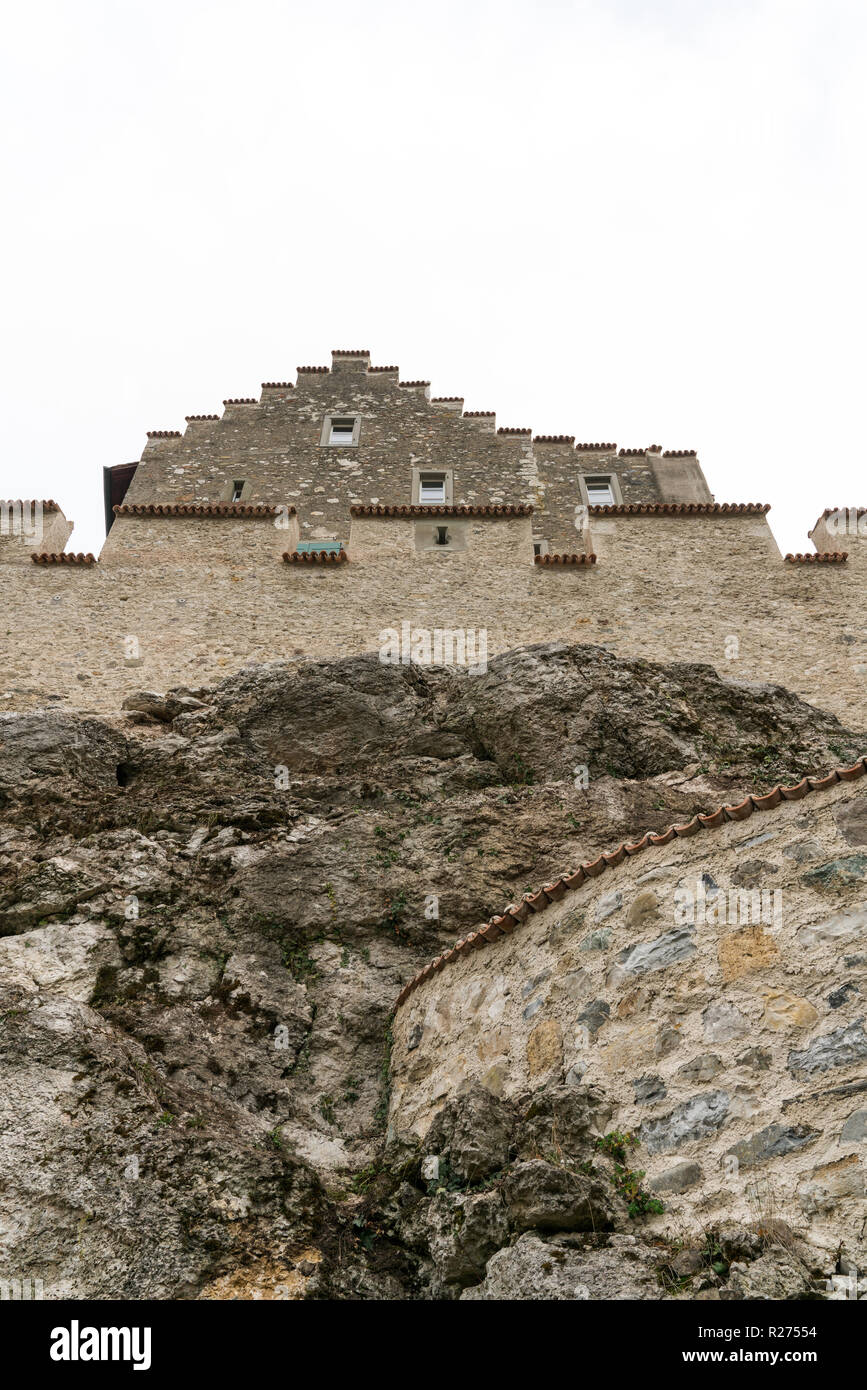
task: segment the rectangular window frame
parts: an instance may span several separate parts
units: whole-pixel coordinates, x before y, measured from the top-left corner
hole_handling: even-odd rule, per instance
[[[320,447],[343,448],[353,448],[358,446],[360,440],[361,416],[347,413],[335,412],[324,417],[320,438]],[[333,429],[351,425],[351,437],[336,440],[332,438]]]
[[[434,506],[451,505],[453,500],[453,474],[451,470],[429,465],[422,467],[412,467],[412,504],[417,505],[425,505]],[[423,487],[422,480],[434,476],[442,479],[443,487],[443,495],[433,500],[427,499],[422,496]]]
[[[579,484],[583,503],[589,506],[604,505],[621,505],[623,500],[619,480],[616,473],[596,473],[579,475]],[[604,482],[608,487],[611,495],[610,500],[603,502],[591,495],[589,486]]]

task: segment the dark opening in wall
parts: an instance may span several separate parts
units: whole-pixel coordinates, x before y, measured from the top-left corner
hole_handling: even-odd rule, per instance
[[[126,786],[133,780],[136,770],[133,764],[129,763],[119,763],[116,767],[116,778],[119,786]]]

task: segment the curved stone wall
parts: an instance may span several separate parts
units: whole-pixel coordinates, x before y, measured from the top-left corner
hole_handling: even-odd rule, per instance
[[[719,1221],[750,1223],[782,1218],[824,1251],[843,1243],[862,1268],[867,1260],[864,1215],[867,1104],[867,778],[863,777],[696,836],[648,848],[530,916],[513,932],[480,949],[462,952],[421,983],[397,1010],[392,1057],[391,1135],[422,1140],[436,1112],[464,1079],[477,1079],[496,1094],[513,1098],[551,1080],[600,1085],[615,1108],[611,1127],[633,1132],[640,1142],[634,1161],[667,1205],[660,1226],[708,1227]]]

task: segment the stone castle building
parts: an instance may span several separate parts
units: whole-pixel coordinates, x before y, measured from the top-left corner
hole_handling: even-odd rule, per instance
[[[11,623],[4,642],[5,707],[26,707],[49,697],[108,713],[134,688],[205,684],[249,663],[381,650],[386,632],[402,634],[401,659],[409,659],[416,633],[483,633],[486,656],[523,644],[555,640],[601,644],[621,655],[708,662],[730,676],[781,683],[843,716],[864,707],[867,655],[861,618],[867,555],[867,512],[825,512],[812,531],[813,553],[781,557],[761,504],[712,498],[694,450],[619,447],[499,425],[493,411],[464,412],[462,399],[432,397],[427,381],[401,382],[398,368],[372,366],[368,352],[335,351],[330,367],[299,367],[296,382],[264,382],[259,398],[226,399],[222,415],[188,415],[185,430],[151,430],[140,462],[105,469],[107,540],[98,558],[66,550],[73,528],[58,503],[5,503],[0,528],[0,566]],[[447,647],[460,663],[462,637]]]
[[[622,658],[708,664],[730,679],[778,684],[840,717],[848,731],[865,728],[867,656],[863,617],[867,566],[867,508],[826,508],[813,527],[811,553],[781,556],[767,522],[767,503],[712,498],[694,450],[619,447],[499,425],[493,412],[464,412],[462,399],[431,397],[428,382],[401,382],[397,367],[372,367],[367,352],[342,352],[328,366],[299,368],[296,382],[264,382],[259,399],[227,399],[222,416],[188,416],[186,430],[153,430],[139,462],[105,470],[107,540],[98,558],[67,550],[73,527],[55,501],[0,503],[0,568],[5,606],[0,714],[52,703],[114,716],[131,693],[185,687],[192,694],[249,664],[375,654],[403,662],[436,660],[477,671],[493,655],[535,643],[603,646]],[[867,962],[867,759],[829,745],[840,764],[696,814],[579,862],[507,904],[420,969],[404,970],[391,1017],[388,1140],[426,1146],[438,1113],[469,1081],[504,1105],[588,1083],[605,1095],[611,1129],[639,1135],[648,1184],[674,1210],[676,1237],[730,1223],[794,1215],[829,1261],[842,1249],[863,1269]],[[355,882],[355,868],[327,840],[298,873],[285,842],[236,861],[258,916],[284,914],[292,931],[325,931],[341,885]],[[456,1205],[457,1246],[466,1212],[499,1208],[496,1192],[441,1194]],[[343,992],[310,1011],[335,1038],[346,1033]],[[574,1186],[581,1178],[558,1171],[547,1139],[531,1164]],[[295,899],[327,896],[331,906],[297,925]],[[25,718],[22,738],[41,775],[43,746]],[[501,1212],[487,1253],[514,1250]],[[520,697],[532,654],[518,653],[510,673]],[[379,882],[372,877],[341,908],[350,918]],[[704,797],[696,766],[683,772],[683,796]],[[138,838],[165,859],[184,839],[170,832],[159,845]],[[172,728],[172,755],[196,737],[190,725]],[[383,934],[372,933],[375,975],[384,973]],[[290,731],[281,758],[309,756]],[[755,693],[775,739],[774,701]],[[71,867],[66,849],[48,863],[62,877]],[[323,960],[343,959],[334,940],[323,940]],[[432,1139],[424,1160],[438,1165],[444,1149]],[[472,875],[455,868],[461,893]],[[671,733],[675,765],[683,746]]]

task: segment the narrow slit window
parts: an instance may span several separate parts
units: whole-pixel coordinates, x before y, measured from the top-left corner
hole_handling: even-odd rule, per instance
[[[244,480],[235,480],[233,483],[231,500],[233,503],[241,501],[244,485]]]
[[[447,526],[436,526],[435,543],[441,546],[447,546],[449,542],[448,530]]]

